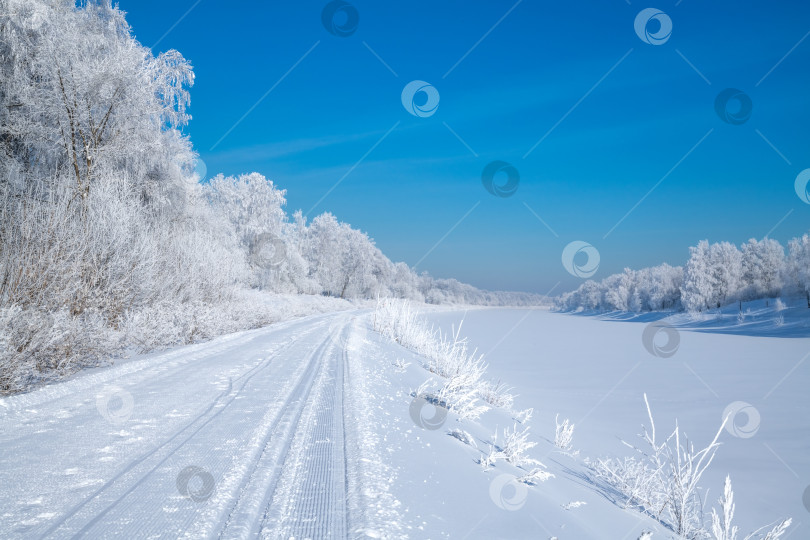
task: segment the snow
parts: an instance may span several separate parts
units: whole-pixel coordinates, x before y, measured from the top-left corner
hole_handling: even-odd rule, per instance
[[[536,436],[553,442],[556,413],[576,424],[572,445],[581,452],[577,459],[633,455],[618,438],[639,445],[640,426],[647,422],[642,395],[647,392],[659,429],[668,433],[676,420],[697,446],[708,444],[721,423],[725,409],[735,402],[749,403],[761,418],[758,428],[748,433],[740,429],[748,422],[745,413],[735,416],[736,437],[732,426],[721,435],[722,444],[701,485],[709,490],[706,513],[722,492],[725,475],[730,475],[736,491],[737,523],[745,534],[781,517],[793,516],[796,539],[807,535],[802,498],[810,473],[810,403],[806,398],[810,375],[807,312],[787,318],[780,337],[736,335],[729,314],[726,321],[714,321],[713,327],[698,323],[697,331],[681,328],[679,347],[671,358],[654,357],[643,347],[642,334],[649,318],[627,315],[623,321],[614,317],[555,314],[544,310],[491,310],[467,311],[463,328],[472,345],[485,353],[491,376],[505,380],[515,387],[517,409],[535,407],[532,422]],[[539,457],[556,476],[539,489],[556,487],[577,479],[578,469],[570,470],[564,459],[540,452]],[[448,330],[464,313],[428,314],[435,323]],[[671,324],[692,325],[684,315],[675,315]],[[590,504],[600,496],[591,490],[580,498]],[[759,315],[766,319],[775,314],[762,307]],[[757,332],[756,325],[736,332]]]
[[[414,423],[415,390],[432,375],[422,367],[425,360],[373,331],[370,309],[314,315],[134,359],[119,366],[82,372],[70,380],[0,400],[0,530],[11,538],[86,536],[162,537],[373,538],[551,538],[635,540],[648,530],[661,539],[672,536],[662,525],[632,509],[620,509],[593,481],[585,459],[632,454],[619,438],[637,444],[640,425],[647,422],[642,394],[647,393],[659,430],[666,433],[676,422],[700,448],[711,441],[728,406],[739,401],[753,406],[762,419],[756,430],[722,433],[718,456],[703,479],[707,517],[722,491],[728,474],[735,487],[736,523],[744,534],[782,517],[795,517],[789,537],[805,537],[803,494],[810,474],[810,406],[806,399],[810,342],[806,337],[768,337],[680,327],[678,349],[669,359],[651,355],[641,341],[648,319],[559,314],[540,309],[486,309],[463,311],[425,309],[424,316],[447,331],[464,318],[463,333],[489,364],[488,377],[503,380],[518,394],[512,411],[494,407],[475,420],[461,420],[450,410],[437,425]],[[500,459],[486,471],[479,463],[495,442],[502,445],[504,431],[528,429],[531,443],[526,457],[542,462],[553,476],[526,484],[516,481],[528,472]],[[555,446],[556,425],[568,418],[574,426],[568,453]],[[416,418],[434,418],[438,409],[426,402]],[[519,424],[516,411],[534,407],[532,418]],[[786,328],[802,328],[800,315],[786,317]]]

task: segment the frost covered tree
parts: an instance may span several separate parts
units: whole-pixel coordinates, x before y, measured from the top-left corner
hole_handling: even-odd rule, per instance
[[[292,275],[301,270],[303,266],[295,256],[295,250],[287,241],[286,214],[283,208],[286,203],[285,190],[277,189],[272,181],[256,172],[235,177],[215,176],[206,186],[206,193],[212,207],[224,217],[231,226],[251,267],[251,284],[256,287],[277,291],[296,292]],[[267,254],[261,250],[273,251]]]
[[[627,268],[623,273],[609,276],[599,282],[587,281],[576,290],[559,296],[555,301],[557,308],[564,310],[590,309],[607,310],[627,310],[637,312],[680,308],[680,296],[683,279],[683,269],[664,264],[656,267],[646,268],[636,271]]]
[[[736,300],[743,301],[775,297],[784,290],[790,294],[806,295],[810,308],[810,291],[808,234],[790,241],[790,253],[787,258],[780,243],[769,238],[759,241],[753,239],[744,244],[741,250],[729,242],[710,243],[705,240],[690,248],[690,256],[685,267],[673,267],[666,264],[639,270],[626,269],[620,274],[610,275],[599,282],[587,281],[573,291],[561,294],[554,301],[555,308],[562,310],[616,310],[640,312],[679,309],[695,312],[721,307]]]
[[[234,243],[205,203],[189,168],[194,156],[189,141],[179,129],[187,122],[188,88],[194,80],[190,65],[175,50],[156,56],[134,39],[122,13],[107,0],[78,6],[67,0],[0,0],[0,319],[14,321],[10,327],[0,327],[0,339],[9,345],[0,352],[0,391],[22,387],[27,379],[52,370],[68,370],[77,363],[104,356],[121,341],[111,338],[144,310],[169,305],[184,313],[183,304],[217,302],[228,296],[244,277]]]
[[[626,269],[622,274],[616,274],[606,277],[601,284],[602,294],[600,305],[601,309],[612,310],[628,311],[633,291],[633,274],[630,269]]]
[[[810,307],[810,235],[804,234],[803,236],[791,239],[789,243],[789,253],[786,265],[785,272],[796,290],[806,298],[809,309]]]
[[[742,257],[740,251],[732,244],[724,242],[709,245],[708,241],[703,240],[695,247],[690,247],[690,257],[684,269],[684,281],[681,291],[681,295],[684,308],[690,311],[702,311],[709,308],[720,307],[725,303],[733,300],[740,287],[742,272]]]
[[[667,264],[663,264],[659,266],[638,270],[635,275],[635,287],[634,302],[638,302],[636,308],[630,307],[635,311],[657,311],[678,308],[681,302],[680,289],[683,279],[683,267],[673,267]]]
[[[5,304],[40,306],[49,309],[67,308],[74,317],[90,309],[100,311],[115,324],[127,309],[161,298],[187,298],[206,288],[210,294],[221,280],[197,260],[219,252],[219,248],[199,253],[191,237],[206,243],[218,234],[200,235],[209,222],[191,219],[198,210],[192,202],[199,193],[186,170],[193,157],[189,142],[178,129],[187,122],[188,88],[194,80],[190,65],[175,50],[156,56],[134,39],[122,13],[108,1],[88,3],[81,8],[66,0],[0,0],[0,188],[2,240],[0,255],[0,300]],[[185,270],[197,280],[181,281],[177,270]]]
[[[710,273],[709,244],[705,240],[699,242],[697,246],[690,247],[690,256],[684,268],[684,282],[682,288],[682,301],[685,308],[689,311],[701,311],[710,306],[713,293],[713,284]]]
[[[778,241],[766,238],[761,241],[752,238],[742,246],[742,282],[743,294],[750,299],[776,297],[783,286],[781,279],[785,262],[784,248]]]
[[[287,220],[283,207],[286,203],[285,190],[277,189],[272,181],[257,172],[233,177],[226,177],[220,173],[207,184],[209,197],[213,206],[225,215],[233,225],[241,241],[247,245],[252,237],[262,233],[281,234],[283,223]]]
[[[325,294],[342,298],[369,297],[382,293],[386,297],[385,284],[380,281],[388,274],[390,262],[376,247],[366,234],[338,221],[336,217],[330,213],[325,213],[316,217],[308,227],[304,249],[304,257],[308,262],[310,275],[321,287]]]
[[[0,94],[0,125],[4,126],[0,142],[7,157],[0,165],[0,172],[16,176],[30,172],[29,181],[70,180],[75,197],[85,201],[95,182],[110,174],[126,174],[127,180],[145,198],[156,203],[167,201],[172,193],[185,187],[180,169],[192,158],[187,140],[177,129],[188,121],[189,86],[194,82],[191,66],[177,51],[168,51],[156,57],[133,38],[123,13],[106,1],[87,3],[80,9],[67,0],[0,0],[0,72],[3,82]]]
[[[395,297],[411,300],[424,301],[424,297],[419,290],[419,279],[415,272],[403,262],[393,264],[393,273],[391,276],[391,294]]]
[[[709,251],[709,268],[712,287],[712,294],[710,298],[710,303],[717,308],[735,299],[740,290],[742,271],[742,255],[736,246],[728,242],[719,242],[711,245]]]

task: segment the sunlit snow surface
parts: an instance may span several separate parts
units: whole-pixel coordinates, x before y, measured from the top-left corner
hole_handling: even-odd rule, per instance
[[[412,393],[429,375],[418,357],[372,332],[370,311],[313,316],[154,355],[111,368],[88,371],[70,381],[0,401],[0,529],[5,537],[201,537],[338,538],[342,537],[636,539],[646,530],[663,539],[670,535],[663,526],[633,510],[622,510],[592,480],[584,459],[632,454],[619,438],[635,444],[646,415],[642,394],[646,392],[660,431],[668,433],[676,420],[697,446],[710,442],[729,404],[748,403],[760,418],[754,427],[743,413],[721,437],[722,447],[702,483],[708,490],[707,513],[721,493],[723,478],[729,473],[735,486],[738,522],[744,534],[781,517],[794,517],[791,538],[806,538],[808,515],[801,498],[810,480],[810,403],[806,396],[810,378],[808,319],[799,311],[787,311],[777,336],[739,335],[758,331],[735,320],[693,321],[666,319],[677,328],[677,349],[667,357],[655,356],[643,342],[644,329],[658,317],[571,315],[524,309],[479,309],[467,311],[426,311],[426,316],[445,329],[465,318],[462,331],[490,363],[489,376],[506,382],[518,395],[515,410],[533,407],[531,456],[543,462],[554,477],[533,486],[516,486],[512,479],[522,472],[503,461],[485,472],[477,462],[488,449],[494,432],[516,423],[509,411],[492,409],[475,422],[457,420],[451,412],[435,430],[418,426],[411,415]],[[574,422],[573,457],[556,451],[553,442],[556,413]],[[452,429],[468,432],[472,445],[448,434]],[[762,307],[763,318],[775,316]]]

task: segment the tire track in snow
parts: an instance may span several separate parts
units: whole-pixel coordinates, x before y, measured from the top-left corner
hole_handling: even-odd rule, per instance
[[[38,537],[215,538],[345,538],[363,530],[364,512],[356,504],[367,479],[358,463],[368,457],[381,458],[358,440],[358,422],[364,417],[362,400],[350,392],[362,389],[349,379],[349,357],[346,345],[354,327],[348,324],[354,312],[300,321],[282,328],[267,328],[211,347],[204,362],[195,361],[203,351],[194,346],[187,356],[175,350],[169,367],[159,365],[156,359],[148,359],[140,368],[104,379],[119,378],[142,408],[124,425],[110,428],[91,404],[78,405],[45,436],[36,431],[68,402],[84,397],[76,388],[90,388],[85,382],[68,392],[55,386],[52,395],[68,395],[65,399],[41,401],[40,412],[19,410],[1,426],[32,419],[23,438],[7,437],[15,445],[0,454],[9,474],[0,477],[13,481],[11,491],[0,495],[0,505],[42,496],[45,512],[21,510],[4,517],[10,536]],[[178,472],[191,464],[214,476],[215,490],[200,502],[181,495],[175,485]],[[47,454],[56,459],[41,463],[9,458],[26,447],[51,441],[67,443],[72,452]],[[30,490],[14,479],[28,476],[39,488]],[[142,427],[165,421],[167,430]],[[180,407],[182,421],[170,420]],[[106,460],[95,466],[97,456],[102,455]]]
[[[329,377],[335,357],[334,348],[335,337],[330,327],[330,332],[315,352],[308,378],[302,381],[288,402],[281,418],[275,423],[274,428],[262,448],[262,453],[257,462],[253,473],[242,490],[220,538],[255,538],[261,533],[262,517],[272,505],[289,503],[293,501],[279,501],[278,497],[281,492],[277,490],[279,482],[286,474],[292,458],[297,452],[293,444],[303,431],[310,431],[312,424],[312,415],[310,411],[316,406],[320,409],[319,396],[326,390],[336,394],[335,384],[329,384]],[[329,492],[330,500],[339,502],[345,500],[345,488]],[[323,533],[300,536],[318,538],[331,536]],[[205,531],[197,530],[187,536],[194,537]],[[333,413],[340,415],[339,421],[343,422],[342,409]],[[339,537],[344,537],[346,532],[341,532]],[[342,325],[338,331],[343,332]]]
[[[291,348],[303,335],[287,343],[271,354],[261,362],[238,377],[229,380],[228,387],[217,396],[203,412],[198,415],[161,444],[131,462],[115,476],[107,481],[103,485],[51,525],[41,536],[45,537],[55,533],[72,519],[79,516],[83,509],[117,487],[117,483],[129,475],[138,477],[125,483],[129,488],[92,514],[92,518],[74,535],[78,537],[86,534],[131,493],[137,489],[145,478],[153,473],[205,427],[215,420],[234,402],[248,383],[258,374],[269,366],[273,360]],[[136,469],[142,464],[150,469],[140,474]],[[244,340],[235,340],[237,345]],[[184,433],[188,435],[178,441]],[[234,384],[240,385],[234,390]],[[156,458],[156,463],[152,465]]]
[[[345,324],[337,329],[337,334],[329,345],[328,354],[305,410],[302,414],[284,462],[279,484],[266,511],[261,533],[264,538],[345,538],[349,529],[349,519],[347,509],[348,490],[344,403],[345,335],[351,329]]]

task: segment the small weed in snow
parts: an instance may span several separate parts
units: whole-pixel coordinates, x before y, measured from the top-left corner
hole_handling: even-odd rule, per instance
[[[572,501],[562,506],[564,510],[569,510],[574,508],[578,508],[587,504],[586,502],[582,501]]]
[[[735,508],[733,500],[734,495],[729,475],[725,481],[723,494],[718,501],[721,508],[721,515],[714,509],[712,509],[711,517],[712,523],[711,532],[713,540],[737,540],[738,527],[732,524]],[[767,525],[748,535],[744,540],[776,540],[782,537],[792,522],[791,518],[781,520],[776,524]],[[769,531],[764,532],[767,527],[772,527]]]
[[[448,435],[449,435],[457,439],[463,443],[473,447],[477,448],[475,441],[471,435],[467,432],[463,430],[457,428],[452,430],[448,431]]]
[[[518,412],[513,415],[513,419],[522,424],[528,424],[532,417],[533,413],[533,408],[529,408]]]
[[[489,454],[480,458],[478,462],[481,466],[484,471],[486,471],[495,464],[497,460],[501,457],[500,452],[490,445]]]
[[[528,441],[529,432],[528,427],[520,431],[515,423],[511,429],[507,428],[503,430],[504,442],[499,447],[498,442],[498,431],[494,433],[489,455],[478,462],[486,469],[498,460],[504,460],[511,464],[522,468],[529,465],[536,465],[545,466],[540,462],[530,457],[525,453],[538,443]]]
[[[480,393],[483,400],[495,407],[503,408],[509,410],[512,406],[515,397],[510,392],[511,389],[499,381],[497,383],[487,382],[482,382],[480,388]]]
[[[400,372],[404,372],[406,368],[410,365],[410,362],[406,362],[402,359],[400,358],[396,358],[398,359],[391,364]]]
[[[558,421],[559,415],[555,415],[555,422],[556,426],[555,435],[555,439],[554,443],[556,447],[563,451],[572,455],[577,455],[579,452],[572,452],[573,447],[572,442],[573,434],[575,425],[570,423],[569,419],[565,419],[562,423]]]
[[[525,484],[534,486],[540,482],[544,482],[555,475],[542,468],[533,468],[530,472],[517,478],[517,481]]]

